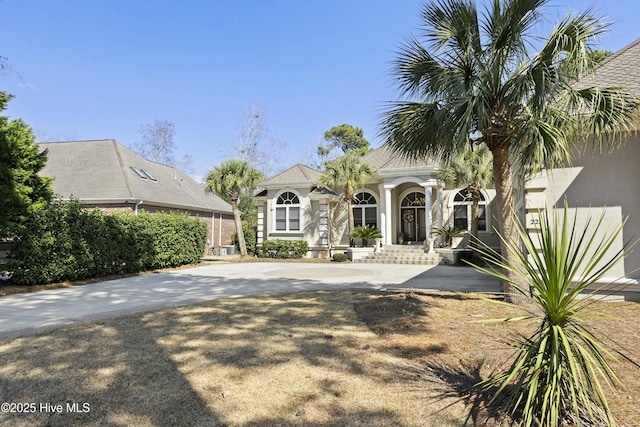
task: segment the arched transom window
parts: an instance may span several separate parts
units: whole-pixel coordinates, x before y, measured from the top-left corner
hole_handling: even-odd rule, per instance
[[[472,200],[471,195],[466,188],[457,193],[454,197],[453,206],[454,227],[455,227],[470,231],[471,227],[471,218]],[[487,231],[486,202],[483,194],[480,191],[480,199],[478,209],[478,231]]]
[[[377,202],[373,194],[366,192],[360,192],[355,195],[355,199],[353,203],[354,224],[356,227],[370,225],[377,227]]]
[[[295,193],[287,191],[283,193],[277,198],[275,211],[276,229],[278,231],[300,231],[300,203],[299,198]]]
[[[403,199],[401,203],[401,207],[425,206],[426,204],[425,194],[421,192],[413,192],[407,194]]]

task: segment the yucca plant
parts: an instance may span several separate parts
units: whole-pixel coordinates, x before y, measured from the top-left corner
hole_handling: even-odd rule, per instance
[[[351,238],[357,238],[362,240],[363,247],[368,246],[368,240],[382,239],[382,237],[380,229],[372,225],[367,225],[361,226],[356,227],[350,235]]]
[[[614,243],[621,233],[624,222],[611,231],[604,229],[604,212],[591,229],[589,219],[583,229],[576,228],[576,217],[570,217],[566,200],[563,213],[559,210],[554,214],[540,213],[539,233],[530,233],[522,223],[518,224],[519,235],[524,245],[524,252],[518,242],[504,241],[505,246],[516,262],[506,264],[501,256],[486,247],[479,250],[488,263],[488,267],[476,267],[481,271],[501,280],[509,280],[513,277],[520,278],[530,287],[532,302],[536,307],[521,317],[495,320],[535,322],[539,325],[531,337],[520,336],[509,342],[516,350],[509,368],[492,376],[478,384],[481,389],[493,393],[492,403],[498,404],[517,424],[525,426],[559,426],[566,422],[576,425],[616,425],[602,387],[603,382],[614,388],[620,385],[620,380],[607,361],[615,358],[597,336],[587,328],[580,315],[595,299],[577,298],[591,286],[598,283],[612,267],[623,259],[631,244],[624,244],[621,249],[614,248]],[[512,286],[519,292],[529,292],[513,280]],[[605,287],[601,287],[592,292],[602,291]]]

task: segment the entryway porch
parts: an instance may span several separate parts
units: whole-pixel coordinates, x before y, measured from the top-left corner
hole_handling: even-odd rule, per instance
[[[416,245],[386,245],[380,248],[376,251],[360,259],[354,260],[355,263],[373,263],[396,264],[431,265],[437,265],[441,263],[442,257],[436,252],[429,252],[425,245]]]

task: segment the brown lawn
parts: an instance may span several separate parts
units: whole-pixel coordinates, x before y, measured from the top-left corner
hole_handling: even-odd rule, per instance
[[[472,385],[500,366],[509,353],[494,339],[516,329],[516,325],[481,323],[475,321],[514,314],[515,310],[454,294],[391,294],[363,291],[342,291],[267,295],[218,301],[108,319],[0,342],[0,389],[3,402],[38,404],[36,413],[0,413],[0,425],[164,426],[183,425],[210,426],[292,425],[397,426],[427,426],[498,425],[486,407],[486,397],[473,394]],[[593,319],[592,324],[598,333],[619,342],[636,361],[640,352],[640,306],[636,303],[597,303],[589,310],[594,316],[600,313],[617,316],[619,320]],[[640,369],[624,359],[613,364],[628,387],[621,394],[609,393],[614,413],[621,425],[640,425]],[[45,404],[63,405],[61,413],[55,411]],[[66,410],[75,403],[86,412]]]

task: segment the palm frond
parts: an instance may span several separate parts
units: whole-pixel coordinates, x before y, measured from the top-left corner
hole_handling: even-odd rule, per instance
[[[403,103],[396,103],[384,115],[381,127],[381,133],[386,139],[391,149],[412,159],[422,159],[430,156],[446,160],[462,146],[466,143],[466,139],[451,124],[451,116],[447,110],[442,109],[435,103],[426,103],[407,102]]]

